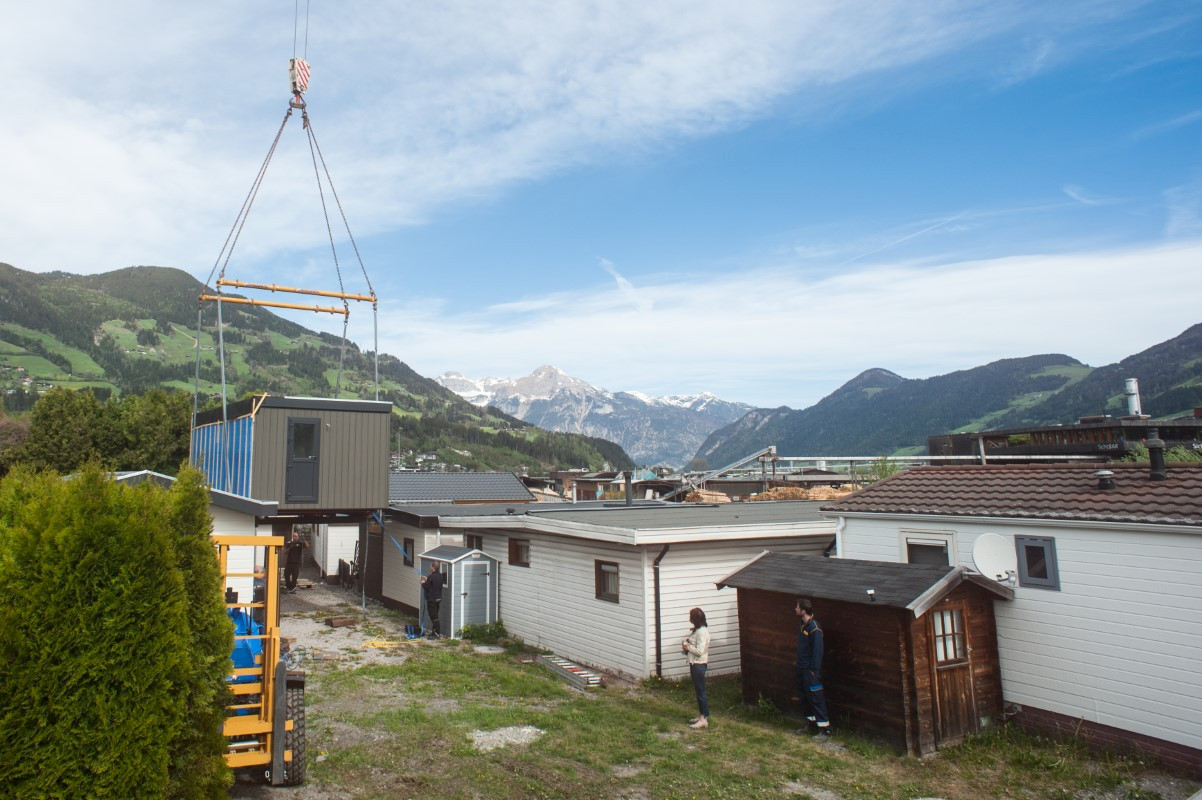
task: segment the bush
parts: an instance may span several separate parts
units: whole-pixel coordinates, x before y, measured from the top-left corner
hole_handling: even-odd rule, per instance
[[[495,644],[507,639],[509,635],[501,620],[492,623],[484,624],[466,624],[460,629],[459,636],[463,639],[470,640],[478,644]]]
[[[207,542],[208,527],[203,488],[194,477],[169,492],[149,484],[136,487],[116,485],[96,465],[67,480],[18,468],[0,483],[0,633],[0,751],[0,797],[99,798],[221,797],[229,779],[228,770],[216,767],[221,755],[220,722],[227,692],[217,685],[218,664],[223,682],[231,638],[228,623],[217,621],[209,593],[220,600],[219,578],[203,560],[216,561]]]

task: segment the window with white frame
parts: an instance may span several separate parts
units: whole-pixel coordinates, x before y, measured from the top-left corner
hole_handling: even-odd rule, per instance
[[[1019,585],[1025,587],[1043,588],[1055,590],[1060,590],[1060,585],[1054,537],[1033,537],[1015,536],[1015,545],[1017,553]]]
[[[900,536],[900,560],[905,563],[944,565],[955,565],[958,561],[956,550],[955,532],[947,531],[902,530]]]

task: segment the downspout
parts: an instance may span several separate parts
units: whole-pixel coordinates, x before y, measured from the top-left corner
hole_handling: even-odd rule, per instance
[[[656,676],[662,678],[662,636],[661,603],[660,564],[669,551],[670,545],[666,543],[661,552],[653,561],[654,606],[655,614],[655,641],[656,663]]]
[[[841,515],[837,517],[837,521],[834,532],[834,538],[830,546],[822,553],[826,557],[831,557],[831,550],[833,549],[836,558],[841,558],[843,554],[842,541],[842,534],[844,530],[846,522],[846,518]]]

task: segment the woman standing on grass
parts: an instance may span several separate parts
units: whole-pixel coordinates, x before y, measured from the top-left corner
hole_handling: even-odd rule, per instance
[[[690,721],[690,727],[697,729],[708,727],[709,711],[706,690],[706,676],[708,665],[708,655],[710,640],[705,613],[701,608],[692,608],[688,615],[693,628],[688,638],[682,641],[682,653],[686,653],[691,677],[695,689],[699,710],[699,716]]]

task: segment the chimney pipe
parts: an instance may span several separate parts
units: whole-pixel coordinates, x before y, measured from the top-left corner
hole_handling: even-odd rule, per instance
[[[1165,443],[1159,437],[1157,428],[1149,428],[1148,437],[1145,444],[1149,452],[1150,462],[1150,479],[1154,481],[1161,481],[1166,479],[1165,450]]]
[[[633,505],[632,486],[632,471],[624,471],[625,485],[625,504],[629,506]]]
[[[1095,472],[1094,475],[1098,481],[1097,488],[1100,490],[1109,490],[1114,488],[1113,471],[1102,469]]]
[[[1137,417],[1142,415],[1139,393],[1138,379],[1134,378],[1128,378],[1125,383],[1125,391],[1127,402],[1128,415]]]

